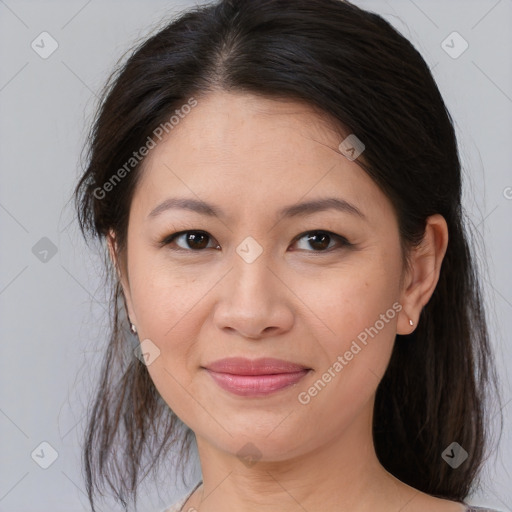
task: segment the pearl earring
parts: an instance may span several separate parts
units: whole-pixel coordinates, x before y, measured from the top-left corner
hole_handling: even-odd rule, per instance
[[[409,321],[410,326],[413,326],[414,324],[414,323],[410,318]]]
[[[134,334],[138,333],[137,332],[136,326],[131,322],[130,323],[130,331]]]

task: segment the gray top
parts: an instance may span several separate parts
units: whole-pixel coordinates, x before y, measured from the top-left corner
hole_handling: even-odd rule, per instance
[[[188,499],[199,486],[201,485],[202,481],[199,481],[193,489],[185,496],[177,502],[170,507],[165,509],[161,512],[198,512],[194,509],[189,511],[187,510],[182,510],[182,508]],[[462,503],[467,506],[466,512],[500,512],[499,510],[492,509],[485,507],[473,506],[463,502]]]
[[[468,507],[466,511],[467,512],[501,512],[495,509],[491,509],[486,507],[483,507],[468,505]],[[467,505],[464,501],[463,503],[465,505]]]
[[[193,493],[200,485],[201,485],[202,481],[201,479],[190,492],[177,502],[171,506],[171,507],[164,510],[161,512],[189,512],[187,511],[183,511],[181,510],[183,506],[188,499]],[[195,511],[189,511],[192,512],[197,512]]]

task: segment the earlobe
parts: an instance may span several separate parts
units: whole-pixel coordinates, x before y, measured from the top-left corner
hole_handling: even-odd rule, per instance
[[[397,334],[409,334],[414,331],[414,325],[417,325],[422,309],[429,301],[438,283],[442,262],[448,246],[448,228],[444,217],[438,213],[427,218],[423,240],[418,246],[412,249],[409,257],[410,263],[408,275],[402,291],[401,302],[403,308],[398,318],[397,329]]]
[[[403,309],[399,314],[397,322],[397,334],[404,335],[411,334],[416,328],[416,324],[417,322],[412,319],[409,315],[407,310]],[[419,318],[419,313],[418,316]]]

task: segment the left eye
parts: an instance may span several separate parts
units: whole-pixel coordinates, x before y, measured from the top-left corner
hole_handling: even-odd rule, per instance
[[[184,250],[191,249],[197,252],[206,248],[208,248],[207,240],[212,237],[205,232],[201,231],[185,231],[183,232],[175,233],[167,237],[163,240],[161,244],[162,246],[171,244],[175,240],[183,239],[188,246],[189,247],[185,247],[178,245],[179,248]],[[213,248],[217,248],[220,246],[218,245]]]
[[[330,252],[336,245],[335,240],[342,247],[351,245],[344,237],[327,231],[312,231],[300,235],[295,240],[299,241],[304,239],[309,246],[315,249],[313,252]]]

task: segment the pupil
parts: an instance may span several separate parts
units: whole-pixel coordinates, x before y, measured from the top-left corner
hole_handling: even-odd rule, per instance
[[[204,241],[206,240],[206,236],[203,234],[197,234],[191,233],[188,238],[187,243],[192,246],[192,248],[200,249],[206,247],[207,243],[205,245]],[[197,242],[201,240],[202,238],[203,244]]]
[[[329,235],[328,235],[324,233],[318,233],[314,235],[309,237],[308,240],[312,247],[318,249],[325,249],[329,244]],[[315,242],[314,243],[314,239],[320,237],[321,239],[321,243]]]

